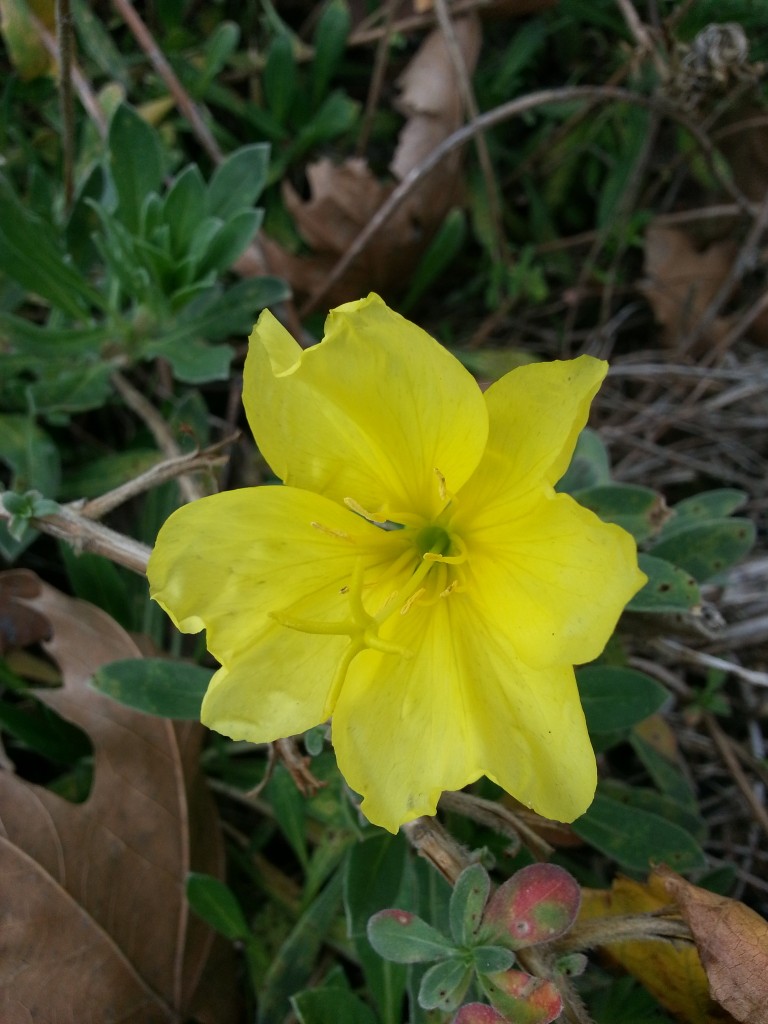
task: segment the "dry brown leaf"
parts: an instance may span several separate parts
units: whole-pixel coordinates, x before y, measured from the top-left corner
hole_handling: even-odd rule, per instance
[[[664,865],[655,870],[654,874],[677,905],[692,933],[708,978],[711,994],[735,1019],[746,1024],[768,1024],[768,923],[754,911],[741,902],[718,895],[693,885]]]
[[[10,649],[29,646],[42,640],[48,639],[50,632],[50,625],[44,616],[18,602],[18,598],[33,596],[36,591],[35,581],[22,574],[15,574],[0,591],[0,654],[6,654]]]
[[[283,185],[284,200],[298,231],[313,253],[306,256],[295,256],[269,237],[261,240],[270,271],[286,278],[297,296],[308,296],[320,288],[331,270],[393,190],[394,185],[378,181],[363,158],[351,158],[336,166],[327,158],[308,165],[306,173],[311,196],[304,201],[290,184]],[[461,198],[461,153],[455,152],[442,161],[413,191],[372,240],[350,268],[325,296],[323,304],[333,306],[375,290],[386,294],[403,287],[448,211]],[[456,74],[441,31],[430,32],[398,80],[401,93],[397,106],[407,117],[391,166],[394,176],[400,180],[463,122],[463,109]],[[477,19],[464,17],[455,22],[457,38],[470,75],[476,63],[482,37]]]
[[[87,684],[95,669],[116,659],[140,656],[126,631],[100,609],[57,592],[24,569],[0,574],[0,588],[18,595],[11,600],[45,618],[51,635],[44,648],[61,670],[63,685],[60,689],[37,688],[35,696],[88,734],[94,746],[94,784],[87,800],[78,806],[7,771],[0,771],[0,887],[4,924],[0,937],[0,1020],[5,1024],[103,1024],[107,1021],[135,1024],[174,1021],[189,1013],[216,1024],[234,1020],[232,969],[217,963],[219,994],[213,1006],[206,971],[214,940],[209,928],[187,909],[184,878],[191,869],[221,875],[222,854],[215,809],[197,770],[201,728],[145,716],[100,695]]]
[[[663,342],[672,348],[694,328],[723,283],[736,256],[738,246],[730,240],[716,241],[700,251],[685,232],[677,228],[651,224],[646,231],[645,246],[645,270],[647,279],[641,287],[652,307],[656,319],[664,329]],[[717,317],[703,334],[699,343],[701,347],[708,348],[717,344],[727,333],[730,325],[725,317]]]
[[[460,127],[464,119],[463,104],[456,71],[443,33],[435,29],[425,40],[397,81],[400,93],[395,107],[408,118],[399,136],[397,148],[390,167],[396,178],[402,180],[417,166],[447,137]],[[457,150],[444,159],[419,185],[409,199],[412,215],[427,231],[439,225],[447,212],[460,199],[462,182],[460,173],[462,154]],[[453,23],[457,43],[469,76],[477,63],[482,38],[479,22],[476,18],[462,18]]]
[[[601,948],[610,960],[619,965],[642,984],[668,1011],[685,1024],[733,1024],[733,1018],[710,998],[707,977],[696,950],[692,945],[653,940],[616,942]],[[592,920],[596,918],[658,911],[671,902],[659,879],[651,877],[647,885],[622,877],[617,878],[610,890],[583,890],[579,920]]]
[[[365,160],[352,158],[337,166],[326,158],[306,167],[311,197],[304,202],[288,182],[283,185],[284,201],[302,237],[315,252],[310,256],[295,256],[267,237],[262,242],[271,271],[287,279],[297,294],[310,294],[320,287],[339,258],[348,248],[392,190],[392,186],[383,184],[374,177]],[[394,269],[404,275],[411,271],[423,247],[423,234],[410,220],[408,210],[401,207],[344,276],[328,294],[326,305],[333,306],[373,290],[386,292],[391,286]]]

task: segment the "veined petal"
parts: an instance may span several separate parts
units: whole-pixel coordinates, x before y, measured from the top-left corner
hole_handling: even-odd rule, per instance
[[[594,794],[596,771],[572,668],[560,666],[541,672],[522,664],[506,634],[490,629],[468,595],[453,594],[426,608],[415,607],[396,625],[396,642],[413,651],[411,659],[366,650],[353,661],[335,711],[331,729],[340,769],[351,786],[364,797],[362,808],[368,819],[392,831],[418,815],[433,814],[442,791],[460,789],[485,773],[523,803],[552,818],[571,821],[586,809]]]
[[[541,670],[551,665],[581,665],[598,656],[608,641],[625,606],[647,581],[637,565],[637,550],[634,539],[623,528],[604,522],[565,494],[542,498],[514,520],[476,530],[467,541],[471,553],[472,593],[491,630],[505,632],[525,664]]]
[[[484,399],[472,377],[457,360],[426,333],[388,308],[377,295],[341,306],[330,313],[323,342],[304,352],[267,310],[261,316],[252,335],[244,376],[244,402],[254,437],[274,472],[285,482],[342,501],[348,497],[382,519],[404,511],[430,519],[443,506],[446,487],[451,494],[460,488],[478,464],[486,441],[488,423]]]
[[[503,631],[511,640],[520,658],[531,667],[585,663],[598,656],[611,636],[625,603],[646,583],[646,577],[638,568],[635,540],[619,526],[603,523],[595,514],[579,505],[568,495],[544,496],[516,520],[480,530],[466,538],[470,552],[472,594],[490,629]]]
[[[265,486],[220,493],[181,507],[163,524],[147,567],[151,593],[183,632],[196,632],[206,627],[208,648],[221,663],[233,666],[236,658],[262,640],[265,626],[271,626],[273,612],[284,611],[307,618],[333,620],[343,610],[345,599],[339,590],[349,582],[359,558],[369,567],[389,564],[397,538],[326,498],[293,488]],[[290,639],[298,639],[297,631],[286,630]]]
[[[272,620],[262,625],[251,646],[232,659],[225,659],[225,663],[212,679],[202,704],[201,721],[210,728],[233,739],[254,742],[268,742],[302,732],[326,720],[329,695],[336,671],[349,642],[347,637],[311,634],[289,629]]]
[[[511,502],[525,499],[543,486],[553,486],[565,472],[571,460],[578,436],[587,422],[590,404],[607,372],[608,363],[585,355],[573,360],[531,364],[514,369],[492,385],[485,393],[489,419],[489,434],[485,454],[476,471],[462,491],[457,508],[457,521],[474,523],[499,522],[508,512],[507,506]]]

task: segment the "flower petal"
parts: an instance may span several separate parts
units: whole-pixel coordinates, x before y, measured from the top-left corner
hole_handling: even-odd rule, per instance
[[[368,819],[392,831],[421,814],[434,814],[441,791],[458,789],[486,774],[523,803],[550,818],[569,821],[584,812],[594,796],[596,769],[572,668],[560,666],[541,672],[522,665],[508,636],[489,629],[482,613],[467,595],[455,593],[428,608],[413,607],[397,626],[396,641],[415,652],[409,659],[367,650],[353,661],[334,713],[332,730],[339,766],[350,785],[364,797],[362,808]]]
[[[531,364],[514,369],[492,385],[485,393],[489,419],[489,435],[485,453],[475,473],[462,490],[456,513],[462,522],[472,520],[478,525],[503,518],[506,504],[514,500],[521,500],[543,484],[553,486],[564,473],[570,463],[579,434],[587,422],[590,405],[607,371],[608,363],[585,355],[573,360]]]
[[[388,308],[378,296],[339,306],[328,317],[324,341],[304,352],[267,310],[261,316],[252,335],[244,376],[244,402],[254,437],[274,472],[286,483],[342,500],[348,497],[382,518],[404,511],[431,518],[442,506],[440,473],[449,491],[457,491],[480,461],[487,434],[487,414],[483,397],[472,377],[455,358],[426,333]]]
[[[646,576],[638,569],[636,546],[631,535],[616,525],[606,524],[567,495],[543,496],[516,520],[479,531],[468,539],[473,593],[490,627],[503,630],[511,639],[520,658],[535,669],[560,664],[581,664],[592,660],[602,652],[626,603],[646,583]]]
[[[204,498],[178,509],[161,528],[148,567],[151,594],[185,633],[207,628],[207,647],[223,666],[212,682],[202,710],[206,724],[236,738],[264,741],[298,732],[327,718],[327,703],[335,672],[349,639],[345,637],[308,634],[282,625],[271,616],[275,611],[310,620],[334,621],[349,617],[348,599],[341,591],[349,582],[359,558],[374,571],[390,564],[399,539],[324,497],[286,487],[262,487],[232,491]]]

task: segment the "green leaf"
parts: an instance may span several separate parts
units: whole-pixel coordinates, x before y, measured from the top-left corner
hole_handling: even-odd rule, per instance
[[[283,1020],[290,997],[304,987],[311,976],[314,963],[328,932],[336,917],[341,896],[341,873],[337,872],[299,920],[286,940],[279,949],[265,978],[260,994],[257,1024],[272,1024]]]
[[[236,51],[240,40],[240,27],[233,21],[224,21],[218,24],[206,43],[204,54],[205,63],[203,68],[202,83],[203,88],[219,74]]]
[[[733,565],[748,553],[755,543],[756,533],[755,525],[751,520],[725,518],[716,520],[710,520],[678,530],[652,547],[651,556],[663,558],[679,566],[701,583]]]
[[[235,334],[250,333],[260,311],[264,308],[286,300],[291,294],[289,286],[282,278],[267,276],[242,280],[222,293],[213,293],[184,310],[177,328],[168,330],[165,336],[168,340],[188,337],[192,331],[209,340],[215,340]]]
[[[354,940],[355,949],[364,975],[366,986],[375,1003],[383,1024],[402,1024],[402,1006],[407,987],[409,974],[414,968],[386,960],[373,950],[367,937],[364,935]]]
[[[691,609],[701,603],[701,595],[695,579],[683,569],[661,558],[645,554],[639,554],[638,561],[640,568],[648,577],[648,582],[632,599],[626,607],[628,611],[664,613]]]
[[[663,792],[683,806],[695,811],[697,807],[695,795],[690,784],[677,765],[639,735],[637,731],[633,731],[630,737],[630,743],[656,785]]]
[[[98,362],[81,360],[77,366],[70,368],[62,365],[61,361],[47,365],[38,380],[29,384],[28,392],[32,397],[36,409],[51,419],[54,415],[60,419],[71,414],[101,407],[105,404],[112,390],[111,377],[115,369],[115,364],[104,359]]]
[[[61,486],[61,499],[66,500],[73,500],[81,498],[91,498],[104,493],[132,479],[161,461],[163,457],[161,453],[153,449],[137,449],[107,455],[88,461],[83,460],[76,465],[68,469]]]
[[[398,307],[403,313],[407,312],[439,277],[465,245],[467,233],[466,216],[461,208],[455,207],[447,213],[435,236],[411,276],[408,290]]]
[[[655,533],[666,515],[666,506],[661,495],[649,488],[633,485],[611,484],[593,487],[574,492],[573,496],[581,505],[592,510],[604,521],[614,523],[624,528],[640,542]]]
[[[205,253],[200,262],[197,274],[202,275],[212,272],[220,273],[227,269],[242,253],[255,236],[261,223],[262,217],[261,211],[253,210],[242,210],[227,221],[210,240]]]
[[[475,936],[481,923],[483,913],[490,891],[490,879],[482,864],[476,863],[463,870],[457,880],[451,895],[449,913],[451,933],[455,942],[459,945],[470,945]]]
[[[382,833],[357,843],[349,850],[344,870],[343,893],[348,932],[351,937],[365,935],[369,919],[374,913],[392,904],[400,890],[407,859],[408,847],[402,836],[393,836]]]
[[[298,77],[291,39],[287,33],[279,33],[272,41],[269,47],[262,80],[268,108],[271,115],[283,126],[287,123],[289,113],[296,97],[298,88]]]
[[[12,279],[29,291],[41,296],[54,307],[76,320],[86,319],[91,308],[104,309],[104,300],[97,290],[88,285],[81,272],[67,262],[52,227],[33,213],[25,209],[4,177],[0,174],[0,268]]]
[[[668,695],[666,689],[654,679],[634,669],[602,665],[577,669],[577,680],[582,703],[590,733],[604,733],[627,729],[657,711],[666,702]]]
[[[717,488],[680,501],[672,507],[670,519],[665,523],[659,538],[665,540],[671,535],[694,524],[726,517],[741,508],[746,503],[748,496],[746,492],[732,488]]]
[[[94,688],[120,702],[145,713],[168,718],[199,721],[201,703],[212,676],[211,670],[179,661],[160,658],[138,658],[115,661],[98,669],[90,682]]]
[[[40,359],[62,359],[71,360],[74,356],[90,355],[97,356],[101,348],[110,338],[110,329],[104,326],[79,328],[58,328],[35,324],[25,318],[15,316],[8,313],[0,312],[0,340],[17,353]]]
[[[350,29],[351,21],[348,5],[344,0],[331,0],[326,4],[318,22],[314,37],[314,59],[311,66],[311,100],[313,109],[319,104],[326,92],[330,81],[344,53]]]
[[[312,988],[291,997],[291,1004],[300,1024],[377,1024],[376,1016],[362,1000],[351,991],[339,987]]]
[[[475,969],[479,973],[497,973],[510,969],[515,961],[514,953],[510,950],[501,946],[487,945],[472,947],[472,957]]]
[[[199,169],[195,164],[187,166],[174,180],[164,200],[163,219],[171,228],[171,251],[178,260],[186,256],[195,230],[206,207],[206,187]]]
[[[309,857],[306,836],[306,799],[299,791],[292,777],[284,765],[278,763],[264,791],[273,809],[277,822],[305,871],[308,869]]]
[[[70,544],[60,541],[59,552],[66,569],[70,585],[75,596],[99,607],[128,630],[138,628],[139,624],[134,614],[136,610],[132,595],[126,582],[125,570],[117,566],[106,557],[86,552],[76,552]]]
[[[338,137],[351,129],[357,121],[360,108],[359,104],[349,98],[345,93],[336,90],[327,97],[311,119],[302,126],[288,151],[290,158],[294,159],[313,147]]]
[[[458,1007],[465,995],[473,976],[473,969],[460,959],[453,959],[437,963],[424,974],[419,989],[418,1000],[421,1007],[425,1009],[439,1009],[445,1012],[451,1012]]]
[[[681,873],[703,867],[707,864],[698,843],[685,830],[655,814],[627,806],[599,792],[589,810],[572,824],[573,831],[593,847],[611,858],[626,869],[646,873],[654,863],[662,861]]]
[[[126,104],[121,104],[113,114],[109,127],[108,142],[111,173],[118,199],[118,216],[123,225],[134,235],[138,234],[143,204],[150,193],[159,191],[163,175],[162,151],[157,133],[133,108]]]
[[[698,841],[703,841],[707,835],[707,825],[697,812],[690,796],[681,803],[678,799],[648,787],[620,782],[615,779],[603,779],[601,783],[601,792],[612,799],[630,806],[656,814],[668,821],[680,826]]]
[[[585,428],[579,436],[572,460],[567,471],[558,483],[556,488],[559,492],[572,494],[585,489],[610,483],[610,462],[606,447],[597,433],[589,428]]]
[[[228,156],[216,169],[208,186],[206,213],[226,221],[235,214],[244,209],[250,208],[261,193],[266,183],[270,149],[267,143],[256,143],[238,149]]]
[[[92,744],[84,732],[29,695],[23,705],[0,699],[0,724],[5,731],[27,748],[46,758],[61,764],[70,764],[93,753]]]
[[[188,902],[195,913],[230,941],[238,940],[247,941],[251,935],[251,929],[235,896],[226,884],[214,877],[201,873],[189,873],[186,888]]]
[[[370,943],[379,955],[399,963],[421,963],[449,957],[457,951],[455,945],[439,932],[416,915],[405,910],[393,909],[385,909],[374,915],[368,923],[367,933]]]
[[[171,339],[166,338],[151,341],[144,346],[143,354],[145,358],[161,357],[170,361],[174,376],[180,382],[195,385],[217,380],[227,380],[234,351],[231,346],[223,344],[210,345],[199,337]]]
[[[58,449],[46,432],[37,425],[31,416],[9,414],[0,416],[0,433],[2,440],[0,451],[0,460],[9,466],[12,472],[11,489],[19,491],[35,490],[50,497],[58,496],[61,474]]]

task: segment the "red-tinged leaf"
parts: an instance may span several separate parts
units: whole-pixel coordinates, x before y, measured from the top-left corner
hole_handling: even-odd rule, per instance
[[[560,1016],[563,1008],[561,996],[555,984],[548,980],[534,977],[522,971],[510,970],[499,974],[482,976],[480,982],[484,992],[498,1012],[502,1014],[513,1024],[550,1024]]]
[[[580,887],[569,873],[557,865],[543,863],[531,865],[518,871],[494,893],[487,906],[483,921],[497,940],[512,949],[518,949],[554,940],[564,934],[572,925],[578,912],[581,898]]]
[[[470,1003],[461,1007],[453,1020],[453,1024],[509,1024],[508,1020],[490,1005],[478,1003]]]

